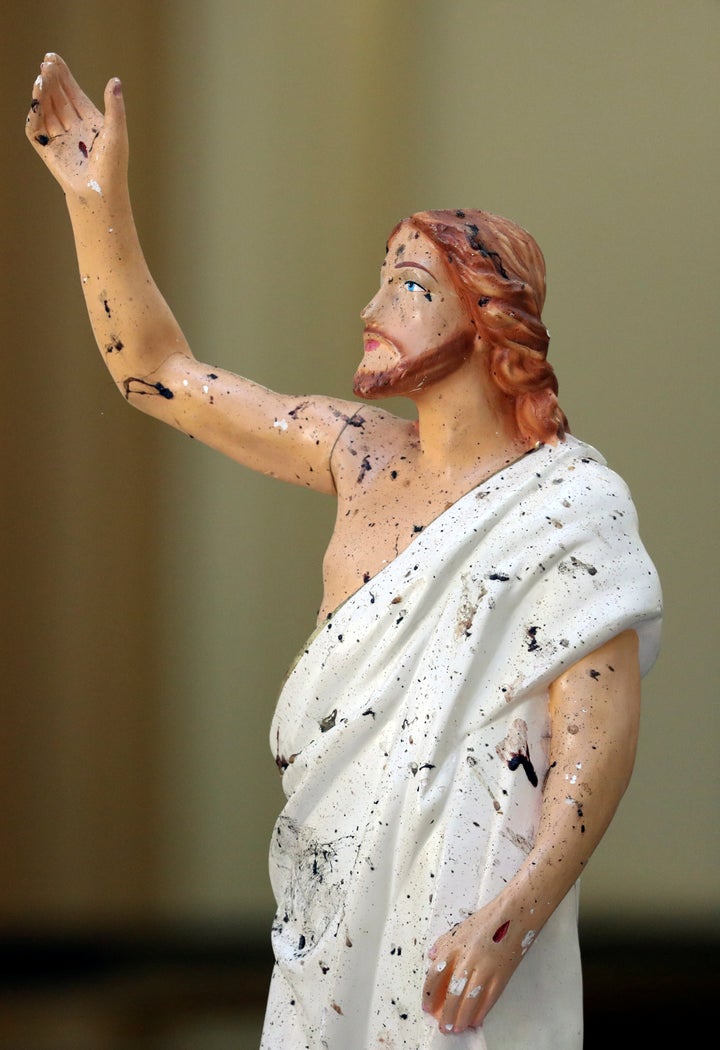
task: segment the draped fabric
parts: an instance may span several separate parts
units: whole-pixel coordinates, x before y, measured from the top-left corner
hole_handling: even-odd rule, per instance
[[[447,1047],[447,1040],[420,1008],[427,949],[440,934],[494,897],[517,870],[534,843],[549,757],[548,687],[564,670],[626,628],[638,630],[643,675],[657,656],[662,602],[656,572],[638,536],[636,514],[626,486],[592,447],[570,437],[556,447],[543,446],[485,481],[437,518],[397,558],[353,595],[313,633],[286,679],[271,728],[271,745],[283,774],[287,803],[275,827],[269,862],[278,909],[272,936],[276,961],[261,1046],[343,1050]],[[543,928],[481,1030],[451,1037],[456,1048],[568,1050],[582,1046],[581,984],[575,887]]]

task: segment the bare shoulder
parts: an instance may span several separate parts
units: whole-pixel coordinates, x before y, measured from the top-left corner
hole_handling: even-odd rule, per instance
[[[352,414],[348,413],[348,421],[339,436],[332,454],[332,469],[339,492],[348,483],[354,487],[358,473],[362,472],[367,475],[374,471],[376,475],[394,463],[399,464],[417,448],[418,442],[416,424],[377,407],[357,404]]]

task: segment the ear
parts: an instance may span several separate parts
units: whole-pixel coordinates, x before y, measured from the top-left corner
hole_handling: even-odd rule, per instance
[[[511,345],[506,345],[497,348],[494,357],[494,369],[502,378],[506,382],[512,386],[523,385],[527,377],[526,359],[521,350]]]

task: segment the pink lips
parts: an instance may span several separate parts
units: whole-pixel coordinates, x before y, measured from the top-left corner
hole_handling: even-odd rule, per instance
[[[384,340],[384,337],[382,332],[376,329],[370,328],[365,328],[363,335],[364,352],[369,352],[378,350],[381,346]]]

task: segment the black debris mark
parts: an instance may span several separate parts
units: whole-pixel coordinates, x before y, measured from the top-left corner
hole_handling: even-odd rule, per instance
[[[88,154],[88,148],[84,142],[80,141],[78,144],[78,148],[87,160]]]
[[[295,418],[297,414],[307,407],[310,401],[305,401],[300,403],[293,409],[288,412],[288,415],[293,418]]]
[[[124,382],[125,395],[128,400],[131,394],[144,395],[156,394],[168,400],[174,398],[174,393],[160,382],[152,383],[137,377],[128,377]],[[132,390],[130,384],[137,383],[148,389]]]
[[[371,574],[368,572],[364,572],[363,575],[363,582],[366,583],[371,579]]]
[[[564,561],[558,562],[558,571],[565,574],[571,573],[575,569],[583,570],[593,577],[598,571],[596,567],[580,560],[571,555],[569,562]]]
[[[107,316],[111,316],[111,310],[107,299],[104,299],[103,302],[104,308],[107,315]]]
[[[483,296],[478,299],[478,306],[485,307],[490,301],[490,296]]]
[[[337,709],[334,709],[331,713],[320,720],[319,724],[321,732],[325,733],[334,727],[336,723]]]
[[[536,637],[539,627],[537,626],[532,626],[527,629],[527,634],[530,640],[528,646],[528,652],[537,651],[541,649]]]
[[[306,939],[304,935],[301,934],[299,939],[298,946],[298,951],[302,951],[305,947],[306,943]]]
[[[590,669],[588,673],[590,677],[594,679],[594,680],[598,680],[600,676],[600,672],[595,669]]]
[[[288,760],[285,758],[280,751],[279,734],[279,729],[277,733],[276,753],[276,757],[275,759],[276,765],[280,773],[283,774],[288,767],[293,763],[298,753],[291,754]]]
[[[376,716],[375,711],[369,708],[367,710],[362,713],[364,717],[365,716],[369,715],[373,717],[373,720]]]
[[[553,761],[548,767],[547,771],[546,771],[543,783],[543,791],[544,791],[546,783],[552,769],[556,767],[557,763],[556,761]]]
[[[398,474],[397,470],[392,470],[390,475],[392,480],[394,480],[397,478]]]
[[[356,414],[349,418],[347,422],[348,425],[358,428],[362,428],[365,423],[365,419],[360,415],[356,413]]]
[[[479,229],[475,224],[469,223],[464,225],[468,231],[467,238],[470,245],[474,250],[479,251],[482,256],[489,259],[498,274],[508,281],[510,279],[503,266],[501,258],[497,252],[487,249],[479,237]]]
[[[365,455],[362,461],[360,471],[357,480],[358,483],[362,483],[366,474],[373,468],[370,462],[369,455]]]
[[[459,218],[465,218],[465,212],[461,210],[456,210],[455,215]]]
[[[436,768],[434,764],[428,763],[423,763],[419,768],[420,770],[427,769],[431,769]]]
[[[423,525],[413,525],[413,533],[419,533],[423,531],[424,527]]]
[[[319,965],[324,976],[328,973],[330,968],[321,961],[319,961]]]
[[[491,573],[488,578],[492,581],[502,582],[506,582],[511,578],[507,575],[502,573]]]
[[[106,345],[105,349],[107,353],[111,353],[114,351],[120,352],[124,347],[124,344],[118,339],[114,338],[114,341]]]
[[[528,754],[520,753],[516,753],[508,760],[508,767],[511,771],[515,771],[521,764],[525,771],[529,781],[533,787],[537,787],[538,783],[538,779],[531,761]]]
[[[207,374],[207,378],[212,380],[216,380],[218,379],[218,375],[212,372]]]
[[[42,146],[46,146],[50,140],[48,136],[44,134],[39,134],[35,136],[35,140]]]

